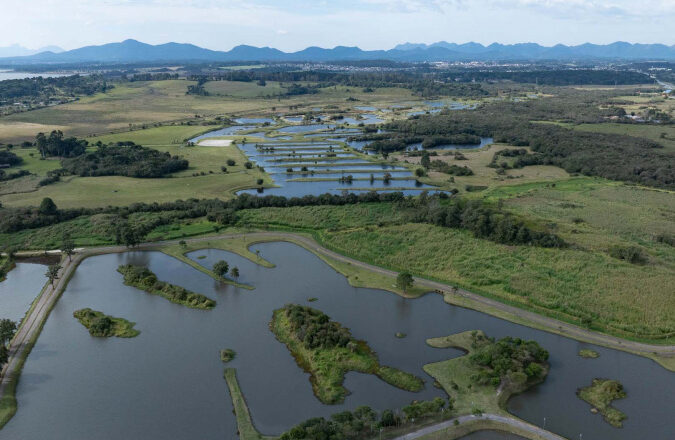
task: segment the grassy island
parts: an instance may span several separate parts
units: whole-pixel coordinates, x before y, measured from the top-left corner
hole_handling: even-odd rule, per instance
[[[174,303],[184,305],[188,307],[200,309],[211,309],[217,305],[215,301],[203,295],[188,290],[182,287],[159,281],[154,273],[145,267],[132,265],[120,265],[117,270],[124,275],[124,284],[132,286],[141,289],[151,294],[158,295]]]
[[[287,305],[274,311],[270,327],[277,339],[285,344],[294,356],[299,366],[312,375],[310,379],[315,394],[323,403],[334,404],[342,402],[348,392],[342,385],[347,371],[354,371],[376,375],[391,385],[410,391],[420,391],[424,382],[418,377],[391,367],[381,366],[376,355],[365,342],[354,339],[349,331],[320,311],[309,307],[294,305]]]
[[[101,337],[112,337],[131,338],[139,335],[141,332],[133,328],[135,324],[124,319],[108,316],[101,312],[93,310],[89,308],[77,310],[72,314],[81,324],[87,328],[92,336]]]
[[[433,377],[454,400],[457,414],[467,414],[479,411],[500,414],[505,414],[504,406],[509,397],[513,394],[521,392],[544,380],[548,372],[548,352],[539,346],[536,342],[507,337],[497,341],[488,337],[481,331],[473,330],[445,337],[428,339],[426,343],[435,348],[458,348],[469,352],[464,356],[425,365],[424,370]]]
[[[590,404],[600,412],[603,416],[604,420],[613,426],[619,428],[623,426],[622,422],[628,417],[625,414],[611,406],[612,401],[618,399],[625,398],[626,394],[621,383],[615,380],[603,379],[598,378],[593,380],[591,385],[577,390],[577,396]]]
[[[589,349],[581,349],[578,354],[580,357],[594,359],[599,357],[599,353],[593,350]]]

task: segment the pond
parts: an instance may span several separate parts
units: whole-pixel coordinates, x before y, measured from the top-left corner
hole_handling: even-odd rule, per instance
[[[10,319],[17,322],[21,321],[46,282],[45,274],[47,270],[47,265],[19,260],[16,264],[14,269],[10,270],[4,281],[0,282],[0,319]]]
[[[238,118],[234,120],[238,124],[276,124],[275,120],[271,118]]]
[[[324,416],[366,404],[379,410],[402,407],[414,399],[427,399],[443,394],[421,368],[424,364],[462,355],[457,349],[434,349],[425,344],[425,339],[478,328],[497,338],[510,336],[536,340],[551,353],[549,378],[533,390],[512,399],[508,406],[516,415],[541,427],[545,416],[547,429],[570,438],[629,440],[640,438],[672,439],[672,397],[675,392],[675,375],[645,358],[582,343],[515,324],[474,311],[445,304],[440,296],[433,293],[411,301],[381,290],[350,287],[346,279],[308,251],[289,243],[256,244],[253,248],[277,267],[266,269],[236,255],[220,250],[195,251],[188,256],[208,268],[221,258],[240,269],[240,281],[257,287],[252,292],[224,285],[172,257],[156,252],[133,252],[90,257],[81,264],[50,316],[25,366],[17,391],[19,411],[0,433],[0,438],[28,440],[92,438],[103,440],[125,438],[162,439],[236,439],[236,425],[218,351],[228,347],[238,352],[235,360],[226,366],[235,368],[256,427],[265,434],[277,434],[309,417]],[[366,340],[383,363],[416,374],[427,382],[424,390],[416,394],[397,389],[370,375],[349,373],[344,384],[351,393],[342,405],[323,405],[313,395],[307,374],[300,369],[284,345],[278,342],[268,328],[273,310],[289,303],[307,304],[321,310],[350,329],[355,337]],[[217,299],[217,308],[207,311],[190,309],[124,285],[116,266],[127,263],[146,265],[162,279]],[[574,395],[577,388],[588,385],[594,377],[608,377],[622,381],[629,396],[614,404],[628,415],[623,429],[612,428]],[[72,316],[73,310],[88,307],[136,322],[141,334],[135,339],[94,339]],[[577,357],[578,349],[588,347],[600,352],[600,358],[591,360]],[[397,332],[407,333],[406,339],[395,338]],[[472,438],[486,438],[484,432]]]
[[[201,140],[210,138],[217,137],[232,135],[236,134],[240,132],[254,129],[257,127],[254,125],[236,125],[216,130],[203,134],[194,138],[190,139],[190,142],[197,143]]]
[[[417,182],[410,171],[405,168],[368,161],[344,150],[338,143],[328,143],[322,142],[310,143],[263,144],[258,144],[275,150],[266,150],[257,148],[257,144],[240,144],[239,148],[257,165],[264,167],[271,176],[278,187],[265,189],[261,192],[257,189],[244,190],[239,193],[296,197],[312,194],[337,193],[347,190],[354,192],[363,192],[373,189],[389,188],[399,190],[406,194],[417,194],[424,190],[434,190],[434,187]],[[383,179],[386,172],[394,176],[393,172],[398,172],[396,177],[405,176],[410,178],[403,180],[391,180],[385,183]],[[340,177],[351,175],[355,178],[364,180],[339,181]],[[312,181],[293,181],[291,180],[311,177]],[[337,154],[332,159],[326,154]],[[373,174],[372,182],[367,172]],[[317,179],[334,179],[328,181]],[[292,172],[286,172],[290,168]]]

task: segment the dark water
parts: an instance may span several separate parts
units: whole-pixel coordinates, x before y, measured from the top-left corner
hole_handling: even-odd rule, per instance
[[[461,355],[458,350],[430,348],[425,339],[478,328],[498,338],[508,335],[536,340],[551,352],[549,377],[537,389],[511,399],[509,409],[525,420],[541,426],[546,416],[546,428],[569,438],[600,439],[673,439],[672,398],[675,388],[675,376],[648,359],[585,344],[446,304],[435,293],[416,300],[406,300],[384,291],[349,287],[347,280],[309,252],[289,243],[272,243],[253,246],[278,267],[268,270],[223,250],[196,251],[189,256],[207,267],[222,258],[240,269],[242,282],[256,285],[254,292],[223,285],[177,260],[159,253],[141,252],[93,257],[83,262],[51,314],[38,341],[25,366],[17,392],[19,411],[0,433],[1,439],[235,439],[236,426],[219,356],[220,348],[233,348],[238,356],[229,366],[237,368],[239,380],[257,427],[264,433],[276,434],[308,417],[323,416],[365,404],[378,409],[402,407],[414,399],[426,399],[442,394],[422,370],[424,364]],[[342,405],[324,406],[313,396],[307,374],[298,368],[285,346],[277,341],[267,327],[273,310],[288,303],[311,304],[351,329],[355,337],[365,339],[378,354],[382,364],[397,367],[425,378],[427,387],[419,394],[399,390],[370,375],[349,373],[344,384],[352,393]],[[217,299],[218,306],[210,311],[192,310],[124,285],[115,267],[126,262],[148,265],[160,278]],[[590,407],[574,395],[577,388],[588,385],[593,377],[609,377],[622,381],[629,396],[614,404],[629,415],[623,429],[615,429],[590,412]],[[141,335],[133,339],[100,339],[91,337],[72,316],[74,309],[89,307],[137,322]],[[578,358],[577,350],[590,346],[601,354],[596,360]],[[406,339],[395,338],[395,332],[408,333]],[[309,297],[319,298],[317,302],[307,303]]]
[[[47,269],[45,265],[32,263],[21,262],[17,262],[16,267],[7,274],[5,281],[0,282],[0,319],[9,319],[18,322],[24,317],[34,299],[37,297],[47,280],[45,276]]]

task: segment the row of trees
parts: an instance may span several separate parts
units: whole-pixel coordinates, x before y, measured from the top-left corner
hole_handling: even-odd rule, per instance
[[[65,158],[78,156],[84,153],[88,145],[88,141],[78,139],[74,137],[64,138],[63,132],[59,130],[54,130],[47,136],[43,133],[38,133],[35,139],[35,145],[42,157],[45,158],[50,156],[65,157]]]
[[[440,204],[441,196],[429,196],[423,194],[417,199],[407,199],[399,205],[404,209],[409,221],[432,224],[439,226],[469,230],[478,238],[487,239],[499,243],[517,245],[532,245],[544,247],[565,247],[566,243],[561,238],[554,234],[546,232],[533,230],[512,215],[490,206],[479,200],[468,201],[461,199],[455,199],[449,204]]]
[[[82,216],[106,213],[115,215],[111,221],[111,231],[117,243],[134,246],[142,242],[148,233],[159,226],[173,223],[181,219],[205,217],[212,221],[217,221],[224,225],[237,224],[239,210],[278,207],[335,205],[383,202],[396,203],[397,207],[405,213],[404,220],[432,224],[446,227],[467,229],[477,237],[507,244],[534,245],[546,247],[565,247],[563,240],[553,234],[532,229],[511,215],[494,208],[478,200],[468,201],[456,199],[449,203],[441,202],[449,197],[444,193],[430,196],[424,191],[418,198],[404,196],[401,192],[384,193],[370,192],[359,194],[348,193],[340,195],[332,194],[288,198],[279,196],[268,196],[260,197],[244,194],[228,201],[216,199],[194,199],[158,204],[137,203],[126,207],[117,207],[59,210],[51,199],[45,198],[39,208],[0,208],[0,232],[8,233],[60,223]],[[157,213],[162,215],[145,216],[143,221],[129,221],[129,217],[138,213]]]
[[[352,411],[345,411],[332,415],[329,420],[321,417],[309,419],[295,426],[280,436],[280,440],[346,440],[371,438],[378,432],[390,428],[436,416],[447,410],[451,410],[453,406],[452,401],[447,401],[439,397],[429,401],[415,401],[401,409],[401,414],[389,409],[385,410],[380,414],[368,406],[361,406]]]

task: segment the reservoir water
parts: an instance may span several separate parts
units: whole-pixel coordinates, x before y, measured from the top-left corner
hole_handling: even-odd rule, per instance
[[[227,366],[237,368],[238,378],[258,430],[275,435],[305,419],[368,404],[376,409],[399,408],[414,400],[442,395],[422,369],[423,364],[463,355],[456,349],[434,349],[425,344],[426,339],[478,328],[495,337],[512,336],[536,340],[551,353],[548,379],[531,391],[512,398],[507,407],[514,414],[541,427],[546,417],[546,428],[571,439],[673,439],[672,397],[675,392],[675,375],[650,360],[622,352],[597,347],[511,323],[481,313],[445,304],[439,295],[431,294],[410,301],[385,291],[350,287],[346,279],[308,251],[289,243],[267,243],[252,247],[277,267],[267,269],[236,255],[218,250],[195,251],[188,256],[206,267],[223,258],[240,269],[240,281],[257,287],[253,292],[222,284],[172,257],[156,252],[132,252],[91,257],[81,264],[47,321],[43,331],[25,365],[17,391],[19,411],[0,433],[2,440],[83,439],[236,439],[236,425],[219,355],[221,348],[233,348],[238,356]],[[363,339],[377,352],[381,362],[421,376],[427,384],[420,394],[399,390],[370,375],[349,373],[344,384],[351,393],[342,405],[322,405],[313,394],[308,377],[268,329],[273,310],[289,303],[307,304],[321,310],[350,329],[356,338]],[[190,309],[124,285],[116,266],[127,263],[147,265],[161,279],[204,294],[218,301],[217,308],[207,311]],[[588,385],[595,376],[616,379],[624,384],[628,397],[614,403],[629,416],[622,429],[615,429],[590,411],[590,406],[576,397],[575,389]],[[73,311],[86,306],[136,322],[141,334],[133,339],[93,338],[72,316]],[[583,359],[577,356],[578,349],[589,347],[601,353],[599,359]],[[478,433],[472,439],[499,439],[499,433]],[[404,339],[395,338],[396,331],[408,334]]]

